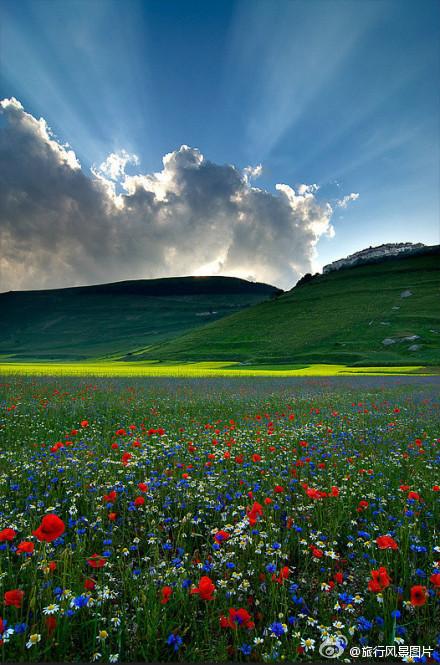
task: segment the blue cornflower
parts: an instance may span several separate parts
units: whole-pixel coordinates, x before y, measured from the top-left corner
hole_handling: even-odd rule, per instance
[[[80,596],[75,597],[72,602],[73,606],[77,608],[81,608],[87,606],[89,599],[88,597],[84,595],[80,595]]]
[[[239,649],[243,654],[247,656],[251,654],[252,650],[252,646],[247,644],[242,644],[239,648]]]
[[[373,623],[362,616],[361,615],[358,619],[358,626],[359,630],[363,632],[367,632],[372,629],[373,625]]]
[[[275,636],[280,637],[284,635],[285,633],[283,625],[279,622],[273,622],[269,627],[271,631]]]
[[[181,646],[183,642],[181,637],[180,636],[173,633],[171,633],[168,637],[166,641],[166,642],[168,646],[172,646],[175,652],[177,652]]]

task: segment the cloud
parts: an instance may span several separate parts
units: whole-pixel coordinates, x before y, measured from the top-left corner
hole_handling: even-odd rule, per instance
[[[92,169],[92,173],[107,177],[114,181],[118,180],[125,175],[126,166],[130,163],[136,165],[140,164],[138,156],[134,154],[129,154],[126,150],[122,150],[115,153],[111,153],[101,165],[97,170],[94,166]]]
[[[285,184],[277,184],[275,194],[254,186],[250,183],[261,174],[261,166],[241,170],[231,165],[220,165],[207,160],[199,150],[185,145],[163,157],[163,169],[157,173],[126,175],[126,164],[138,165],[138,158],[124,151],[113,153],[90,173],[85,173],[71,148],[58,142],[43,119],[37,120],[14,98],[0,102],[3,119],[0,134],[0,274],[1,290],[57,287],[91,283],[163,276],[216,273],[265,281],[290,288],[300,275],[311,270],[319,238],[334,233],[331,225],[332,207],[316,198],[317,185],[300,185],[295,189]]]
[[[359,197],[359,193],[355,193],[353,192],[336,201],[336,205],[341,208],[346,209],[348,205],[351,201],[356,201]]]

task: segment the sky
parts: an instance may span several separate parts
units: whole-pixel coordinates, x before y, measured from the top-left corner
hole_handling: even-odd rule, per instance
[[[223,274],[264,281],[289,289],[301,275],[358,250],[387,242],[440,243],[439,163],[440,105],[440,4],[435,0],[202,0],[30,0],[3,0],[1,5],[0,66],[0,290],[47,288],[131,279],[194,274]]]

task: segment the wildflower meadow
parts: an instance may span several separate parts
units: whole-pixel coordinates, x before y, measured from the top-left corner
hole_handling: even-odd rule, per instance
[[[394,660],[440,662],[440,407],[438,379],[340,379],[209,379],[34,377],[5,376],[1,383],[0,450],[0,504],[1,655],[5,662],[258,661],[316,661],[332,655],[332,644],[349,663],[365,649],[379,645],[393,647]],[[414,645],[428,650],[414,658]]]

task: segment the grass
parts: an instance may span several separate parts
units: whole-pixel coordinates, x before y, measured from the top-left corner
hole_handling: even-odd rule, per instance
[[[232,360],[274,364],[279,363],[329,364],[382,366],[387,365],[437,365],[440,357],[440,250],[426,255],[389,260],[373,265],[365,265],[326,274],[316,278],[270,301],[262,303],[164,343],[151,346],[142,356],[146,359],[152,358],[167,361]],[[410,297],[402,298],[401,293],[407,290],[413,292]],[[387,338],[394,342],[388,346],[383,343]]]
[[[1,650],[2,662],[322,662],[318,651],[323,643],[343,641],[345,659],[353,647],[388,645],[396,649],[419,645],[438,651],[440,616],[440,575],[438,525],[440,520],[438,384],[420,378],[411,388],[404,384],[386,387],[383,377],[369,382],[303,379],[185,379],[28,377],[9,375],[0,382],[0,488]],[[64,526],[54,534],[37,530],[46,515],[56,515]],[[382,569],[379,586],[373,585],[378,569]]]
[[[417,374],[425,375],[436,374],[440,372],[440,368],[408,365],[391,367],[384,366],[370,367],[351,367],[344,365],[329,364],[291,365],[243,365],[237,362],[218,361],[214,362],[182,363],[160,363],[155,361],[145,362],[101,362],[92,361],[77,363],[48,363],[38,362],[28,363],[6,362],[0,363],[0,375],[9,376],[13,375],[58,376],[147,377],[263,377],[276,376],[280,377],[323,376],[340,376],[367,375],[371,376],[390,375],[410,375]]]
[[[306,367],[313,373],[318,365],[382,368],[390,365],[398,368],[438,366],[440,355],[440,250],[431,250],[427,254],[389,260],[325,274],[280,295],[271,287],[228,278],[187,278],[133,282],[62,290],[0,294],[3,323],[0,333],[0,358],[24,363],[36,361],[64,362],[69,363],[84,361],[96,363],[123,360],[130,362],[161,361],[164,365],[192,363],[195,372],[199,362],[244,363],[261,373],[261,365],[278,372]],[[401,293],[407,290],[413,292],[410,297],[402,298]],[[223,367],[208,366],[209,373]],[[159,374],[171,371],[161,368]]]
[[[278,291],[274,287],[232,278],[213,277],[209,278],[183,278],[134,281],[86,287],[0,294],[0,306],[2,313],[2,325],[0,331],[0,353],[22,361],[35,359],[66,361],[85,360],[104,356],[108,359],[124,356],[135,358],[149,346],[177,336],[266,299]]]

